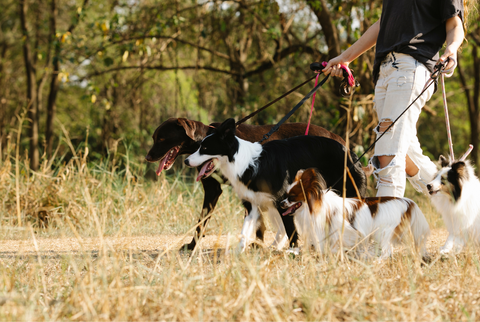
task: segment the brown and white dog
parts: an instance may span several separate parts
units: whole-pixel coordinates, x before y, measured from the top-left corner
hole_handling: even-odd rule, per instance
[[[440,254],[446,254],[451,253],[455,254],[461,252],[466,243],[471,242],[476,246],[480,245],[480,200],[479,196],[480,188],[480,181],[474,172],[474,169],[468,161],[457,161],[450,162],[441,155],[439,160],[441,169],[432,181],[427,186],[432,202],[435,207],[441,214],[449,235],[444,245],[440,249]]]
[[[381,259],[391,256],[393,244],[403,238],[410,227],[412,232],[416,248],[423,258],[426,254],[426,240],[430,232],[429,226],[422,212],[413,201],[405,198],[385,197],[375,197],[362,199],[352,198],[343,199],[331,190],[326,190],[325,181],[316,169],[311,168],[298,171],[295,180],[287,189],[286,198],[282,201],[281,205],[285,210],[282,216],[293,215],[296,228],[304,241],[304,245],[313,246],[316,251],[323,253],[327,244],[333,252],[337,250],[339,246],[340,237],[342,237],[344,247],[350,248],[356,245],[361,240],[367,241],[372,238],[379,243],[382,252]]]
[[[159,126],[155,131],[152,137],[155,142],[145,158],[149,162],[159,162],[159,166],[156,172],[158,176],[163,171],[171,168],[179,155],[192,155],[200,146],[201,141],[215,128],[221,123],[214,123],[207,125],[200,122],[183,118],[170,118]],[[213,168],[206,169],[202,166],[198,167],[200,178],[205,192],[202,210],[194,237],[191,243],[185,244],[182,248],[193,250],[204,229],[217,202],[222,192],[221,183],[228,183],[226,179],[219,176],[209,176],[214,172]],[[273,125],[256,125],[240,124],[236,130],[236,135],[240,138],[250,142],[256,142],[261,140],[264,134],[268,133]],[[279,130],[268,139],[261,143],[303,135],[304,135],[307,123],[287,123],[280,126]],[[321,127],[311,124],[309,132],[309,136],[317,136],[330,138],[344,145],[344,140],[339,136]],[[283,222],[288,236],[293,244],[297,244],[297,236],[292,217],[283,217]],[[256,233],[259,239],[263,240],[263,232],[260,228]],[[363,190],[366,187],[358,187]]]

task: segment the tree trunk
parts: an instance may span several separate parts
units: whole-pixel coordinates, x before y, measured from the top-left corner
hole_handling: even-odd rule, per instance
[[[50,21],[51,25],[51,34],[52,32],[51,40],[54,44],[55,47],[53,61],[53,70],[51,75],[50,88],[47,105],[47,113],[46,130],[45,134],[46,138],[46,153],[48,158],[52,157],[53,143],[53,125],[56,109],[56,99],[59,87],[58,75],[59,73],[59,62],[61,47],[59,39],[56,39],[56,23],[57,13],[56,2],[55,0],[51,0],[51,17]]]
[[[36,83],[35,70],[32,59],[32,54],[29,41],[27,22],[26,18],[28,7],[27,0],[21,0],[19,7],[20,11],[21,27],[23,35],[23,50],[26,74],[27,82],[27,94],[28,114],[31,124],[29,131],[30,145],[30,149],[29,153],[30,157],[30,168],[35,171],[38,169],[39,163],[38,138],[38,110],[36,92]]]

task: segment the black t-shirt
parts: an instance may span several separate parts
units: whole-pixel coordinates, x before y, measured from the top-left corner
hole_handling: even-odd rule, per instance
[[[379,32],[376,45],[376,50],[373,74],[375,83],[377,80],[381,63],[388,53],[393,52],[397,52],[410,55],[423,64],[431,71],[433,71],[434,66],[439,57],[439,51],[442,47],[446,39],[446,20],[458,15],[463,20],[463,0],[384,0],[382,12]]]

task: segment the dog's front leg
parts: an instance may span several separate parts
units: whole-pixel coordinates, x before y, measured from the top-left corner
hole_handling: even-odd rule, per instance
[[[252,205],[248,203],[250,206],[245,208],[248,213],[244,220],[244,224],[243,225],[241,235],[241,239],[237,251],[239,252],[243,252],[254,237],[254,234],[258,227],[260,214],[259,210],[257,205]],[[246,204],[244,201],[244,205]]]
[[[194,234],[194,236],[191,242],[183,245],[180,250],[193,250],[196,246],[197,241],[202,238],[206,226],[210,218],[210,214],[214,209],[219,198],[222,193],[221,185],[215,178],[211,177],[203,178],[201,180],[204,190],[204,198],[203,205],[200,217],[198,221],[198,225]]]
[[[440,254],[445,255],[443,254],[448,254],[452,249],[454,245],[455,236],[454,235],[450,233],[445,243],[440,249]]]
[[[288,241],[288,237],[281,217],[277,209],[272,205],[268,207],[267,211],[269,218],[270,221],[273,227],[272,228],[277,231],[274,241],[271,247],[275,247],[279,250],[283,249]]]

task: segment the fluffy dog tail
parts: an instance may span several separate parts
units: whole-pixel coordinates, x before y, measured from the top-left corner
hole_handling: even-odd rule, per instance
[[[417,249],[421,256],[425,258],[427,254],[426,245],[427,238],[430,234],[430,229],[427,221],[424,215],[418,206],[414,202],[411,211],[411,216],[410,225],[411,231],[413,235],[415,245]]]

